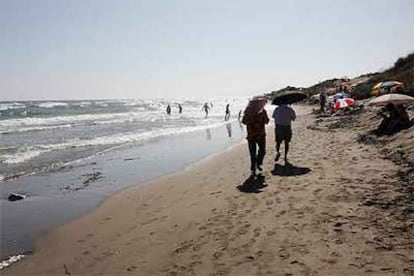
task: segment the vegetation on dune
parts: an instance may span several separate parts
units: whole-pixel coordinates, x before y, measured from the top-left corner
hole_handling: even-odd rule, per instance
[[[304,89],[304,94],[305,92],[308,96],[320,93],[320,91],[327,88],[328,87],[335,87],[335,86],[346,82],[350,80],[347,78],[332,78],[334,79],[330,79],[320,82],[319,83]]]
[[[370,97],[370,93],[373,86],[379,82],[382,82],[391,80],[395,80],[399,81],[403,83],[405,88],[404,91],[407,94],[413,96],[414,94],[414,52],[404,57],[399,58],[394,64],[394,66],[382,72],[376,73],[371,75],[369,79],[365,82],[357,85],[352,91],[351,96],[357,99],[364,99]]]
[[[267,95],[272,98],[273,98],[279,95],[280,94],[281,94],[288,91],[300,91],[304,89],[302,88],[300,88],[291,86],[287,86],[287,87],[274,91],[273,91],[269,94]]]
[[[288,91],[295,91],[300,90],[309,96],[317,94],[324,89],[329,88],[336,87],[349,82],[353,83],[350,92],[351,97],[358,99],[365,99],[371,97],[371,91],[373,86],[378,83],[392,80],[401,81],[404,85],[404,93],[411,96],[414,96],[414,51],[405,57],[401,57],[396,61],[392,67],[382,72],[370,73],[361,75],[353,79],[343,78],[334,78],[323,81],[306,88],[301,88],[289,86],[272,92],[267,95],[271,98],[273,98],[282,93]]]

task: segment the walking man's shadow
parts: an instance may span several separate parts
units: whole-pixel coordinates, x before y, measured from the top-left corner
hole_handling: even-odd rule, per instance
[[[295,166],[288,162],[286,162],[285,165],[275,164],[274,169],[272,170],[272,174],[274,175],[283,176],[289,177],[287,176],[297,176],[306,174],[310,172],[311,170],[310,168],[304,167],[299,167]]]
[[[267,185],[265,182],[265,177],[261,175],[257,175],[257,176],[252,175],[244,181],[243,184],[237,186],[237,187],[241,192],[248,193],[258,193],[262,192],[262,189],[268,186]]]

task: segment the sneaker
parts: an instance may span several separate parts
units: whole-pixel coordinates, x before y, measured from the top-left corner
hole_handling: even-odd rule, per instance
[[[276,155],[274,161],[277,162],[278,161],[280,157],[280,153],[276,153]]]
[[[263,168],[261,166],[257,166],[257,168],[259,172],[263,172]]]

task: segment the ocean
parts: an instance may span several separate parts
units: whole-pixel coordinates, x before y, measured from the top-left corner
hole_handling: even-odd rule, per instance
[[[245,135],[244,128],[238,120],[239,111],[244,109],[248,101],[246,97],[236,98],[116,100],[48,101],[30,101],[0,102],[0,143],[1,231],[1,259],[33,250],[33,240],[48,231],[51,227],[59,225],[77,217],[95,208],[107,197],[123,188],[145,182],[153,178],[180,170],[214,153],[221,152],[242,141]],[[28,197],[23,200],[12,202],[6,200],[11,193],[19,193]],[[231,115],[229,121],[224,120],[226,104],[230,105]],[[211,109],[206,119],[202,106],[206,101]],[[171,106],[171,115],[166,114],[167,104]],[[182,113],[178,113],[178,103],[183,107]]]
[[[231,99],[176,100],[100,100],[78,101],[54,101],[0,102],[0,180],[7,180],[20,176],[34,174],[38,172],[52,171],[79,159],[86,158],[122,145],[147,143],[157,138],[180,134],[213,127],[224,123],[225,105],[229,103],[233,112],[233,120],[246,103],[246,98],[233,98]],[[202,106],[206,101],[212,107],[209,116],[205,120],[205,114],[202,110]],[[169,103],[173,111],[169,117],[165,110]],[[183,107],[183,114],[178,114],[178,103]]]

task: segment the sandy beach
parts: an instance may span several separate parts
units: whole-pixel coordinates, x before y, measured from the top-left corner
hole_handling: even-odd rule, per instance
[[[399,203],[403,195],[401,181],[412,182],[397,177],[406,175],[399,165],[370,144],[357,142],[357,136],[363,129],[356,127],[332,129],[317,125],[309,107],[303,109],[294,125],[294,132],[290,155],[291,166],[274,165],[274,145],[273,126],[269,127],[263,177],[249,178],[249,158],[246,142],[175,174],[158,179],[139,187],[129,188],[111,197],[93,212],[54,230],[37,242],[34,254],[2,271],[6,275],[378,275],[414,275],[414,226],[413,213],[407,213]],[[412,129],[400,135],[412,135]]]

